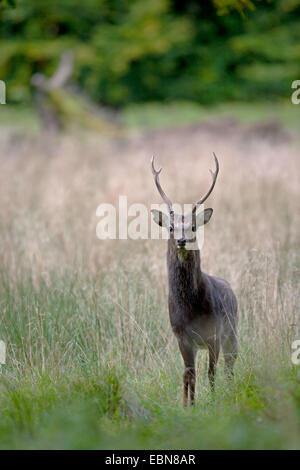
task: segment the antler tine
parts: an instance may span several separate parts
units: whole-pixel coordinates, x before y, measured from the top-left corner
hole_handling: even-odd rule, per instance
[[[212,176],[212,182],[211,186],[208,191],[200,200],[195,203],[192,210],[192,214],[194,215],[197,209],[209,196],[213,190],[216,182],[219,170],[219,163],[215,153],[213,153],[215,161],[216,167],[216,169],[214,173],[211,169],[210,172]]]
[[[154,166],[154,156],[152,156],[151,163],[152,167],[152,171],[155,181],[156,186],[162,198],[168,206],[169,207],[169,211],[172,212],[172,203],[163,190],[160,184],[159,177],[159,175],[162,170],[162,168],[161,168],[157,171]]]

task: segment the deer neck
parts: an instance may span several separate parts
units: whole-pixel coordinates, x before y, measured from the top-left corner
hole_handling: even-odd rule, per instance
[[[168,242],[167,263],[168,267],[169,293],[171,296],[176,298],[178,303],[193,303],[197,297],[202,279],[200,256],[200,250],[181,250],[177,248],[175,240],[170,239]]]

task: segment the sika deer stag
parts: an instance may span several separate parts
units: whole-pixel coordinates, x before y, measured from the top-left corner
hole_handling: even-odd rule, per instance
[[[188,392],[190,396],[190,404],[194,405],[195,385],[195,360],[198,348],[208,348],[209,354],[209,363],[208,374],[211,387],[214,391],[216,367],[221,346],[222,346],[225,362],[225,372],[228,377],[233,377],[233,368],[237,355],[237,331],[238,315],[236,298],[229,284],[221,278],[209,275],[201,271],[200,252],[196,240],[196,229],[209,221],[214,210],[209,208],[197,214],[197,210],[213,191],[219,170],[219,163],[214,153],[216,169],[212,174],[212,184],[205,196],[195,203],[190,214],[184,215],[175,214],[172,203],[168,198],[160,185],[159,176],[162,169],[156,171],[154,165],[154,158],[152,158],[152,170],[157,188],[169,211],[168,215],[158,210],[151,210],[155,222],[169,231],[167,258],[169,293],[168,299],[170,322],[174,333],[177,339],[184,363],[183,388],[183,403],[185,407],[188,402]]]

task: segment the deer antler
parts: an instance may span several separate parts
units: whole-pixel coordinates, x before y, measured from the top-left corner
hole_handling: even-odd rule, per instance
[[[214,173],[211,169],[210,172],[212,176],[212,183],[210,188],[206,194],[199,200],[193,205],[192,214],[193,215],[195,215],[196,212],[198,207],[207,199],[213,190],[216,182],[219,170],[219,163],[215,153],[213,153],[215,161],[216,167],[216,169]]]
[[[152,171],[155,181],[156,186],[162,198],[168,206],[170,213],[173,213],[172,204],[172,203],[163,190],[160,183],[159,179],[159,175],[162,170],[162,168],[161,168],[157,171],[155,170],[154,163],[154,156],[152,156],[151,163],[152,167]]]

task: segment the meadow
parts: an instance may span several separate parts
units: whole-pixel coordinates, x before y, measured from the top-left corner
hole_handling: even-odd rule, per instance
[[[299,338],[300,236],[299,140],[295,134],[280,125],[234,121],[220,117],[178,127],[143,129],[134,128],[125,135],[111,140],[92,134],[74,134],[46,137],[39,134],[2,132],[0,144],[0,339],[7,343],[7,360],[0,377],[0,448],[29,449],[300,449],[300,367],[291,363],[291,343]],[[160,201],[150,170],[150,158],[153,153],[164,168],[161,180],[171,198],[183,204],[197,200],[210,184],[209,168],[213,168],[213,151],[220,160],[220,175],[214,192],[205,206],[214,208],[214,214],[205,231],[205,242],[201,254],[203,271],[226,278],[235,290],[239,304],[239,352],[233,384],[225,381],[222,356],[219,360],[215,395],[210,392],[207,375],[207,352],[199,352],[197,363],[196,406],[192,409],[182,409],[182,360],[169,324],[167,304],[166,240],[99,240],[96,236],[96,209],[103,201],[117,205],[119,194],[127,195],[129,204],[139,202],[148,205]]]

